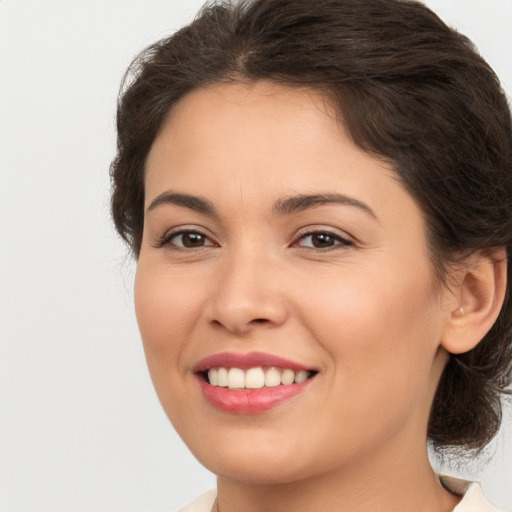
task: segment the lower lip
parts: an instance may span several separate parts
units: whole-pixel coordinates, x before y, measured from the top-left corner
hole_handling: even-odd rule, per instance
[[[200,376],[199,381],[203,395],[213,406],[225,412],[240,414],[253,414],[262,413],[271,409],[277,406],[299,394],[308,386],[312,378],[310,378],[300,383],[288,385],[282,385],[251,390],[252,389],[235,390],[211,385]]]

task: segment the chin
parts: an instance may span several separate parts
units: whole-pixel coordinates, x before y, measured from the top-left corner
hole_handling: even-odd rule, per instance
[[[302,480],[311,476],[315,458],[306,452],[304,444],[311,446],[311,443],[299,443],[298,436],[289,433],[285,436],[275,433],[263,432],[228,432],[218,436],[212,435],[206,441],[191,439],[185,436],[184,441],[200,463],[210,471],[220,477],[230,480],[255,485],[274,485],[285,484]]]
[[[285,476],[290,472],[290,461],[296,461],[297,450],[290,441],[297,436],[289,435],[287,440],[281,433],[262,425],[258,427],[245,425],[246,429],[236,422],[231,425],[225,425],[221,428],[212,421],[209,429],[200,428],[195,430],[191,425],[173,424],[184,442],[192,453],[201,464],[214,474],[232,480],[255,483],[269,484],[288,480],[292,477]]]
[[[217,460],[199,460],[207,469],[218,476],[229,480],[252,485],[283,485],[305,479],[308,476],[302,467],[297,467],[296,457],[287,457],[286,460],[269,460],[268,456],[253,457],[252,454],[247,458],[245,453],[242,458],[239,453],[237,456],[227,457],[223,459],[217,458]]]

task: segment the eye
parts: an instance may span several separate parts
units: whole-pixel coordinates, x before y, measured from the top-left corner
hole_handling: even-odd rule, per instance
[[[158,244],[158,247],[171,246],[172,248],[183,249],[189,249],[200,248],[208,246],[216,246],[207,236],[200,232],[191,230],[183,230],[165,235]]]
[[[295,245],[299,247],[314,249],[332,249],[343,246],[352,246],[353,242],[337,234],[324,231],[318,231],[302,234]]]

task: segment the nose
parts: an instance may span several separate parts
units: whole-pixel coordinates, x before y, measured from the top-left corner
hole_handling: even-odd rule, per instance
[[[211,324],[238,335],[246,334],[255,329],[276,327],[282,325],[287,319],[288,311],[281,280],[278,265],[269,258],[265,258],[263,254],[242,254],[230,258],[222,262],[220,271],[216,277],[216,287],[210,302],[209,313]]]

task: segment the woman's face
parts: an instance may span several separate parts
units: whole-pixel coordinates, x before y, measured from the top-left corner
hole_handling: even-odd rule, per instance
[[[271,483],[286,482],[390,460],[390,454],[413,457],[417,450],[424,450],[429,409],[446,356],[439,347],[451,308],[449,291],[437,288],[428,256],[422,216],[417,205],[384,163],[360,151],[340,128],[320,97],[310,92],[261,82],[213,86],[192,92],[175,107],[155,141],[147,162],[144,233],[135,286],[136,310],[150,373],[164,410],[190,449],[207,468],[224,477],[247,482]]]

